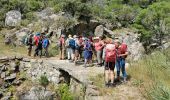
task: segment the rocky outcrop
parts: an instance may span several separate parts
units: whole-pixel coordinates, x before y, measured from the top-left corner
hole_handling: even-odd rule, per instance
[[[33,87],[30,89],[31,90],[25,93],[21,94],[20,93],[19,100],[55,100],[54,97],[54,93],[45,89],[46,88],[40,87]]]
[[[100,25],[96,27],[95,32],[94,31],[95,36],[99,36],[97,37],[103,36],[104,32],[104,26],[102,25]]]
[[[46,18],[50,16],[55,12],[51,9],[53,8],[47,8],[39,12],[37,12],[37,14],[38,18],[43,20],[46,19],[48,19]]]
[[[12,10],[6,13],[5,24],[7,26],[15,26],[19,24],[21,20],[21,13],[20,12],[15,10]]]

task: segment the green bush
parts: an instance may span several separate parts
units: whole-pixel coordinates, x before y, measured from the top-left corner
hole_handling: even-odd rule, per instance
[[[74,100],[73,97],[74,96],[70,93],[69,88],[70,87],[66,84],[60,84],[58,90],[57,88],[57,93],[58,93],[61,99],[62,100]]]
[[[53,57],[59,54],[59,48],[55,45],[57,44],[51,44],[49,48],[49,56],[52,57]]]
[[[46,87],[49,83],[49,81],[47,77],[48,76],[42,75],[41,74],[39,81],[40,85],[41,85],[46,88]]]

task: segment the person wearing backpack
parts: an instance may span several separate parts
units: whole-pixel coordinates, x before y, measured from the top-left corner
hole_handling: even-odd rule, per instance
[[[87,67],[87,63],[91,63],[92,57],[92,53],[93,55],[92,50],[92,45],[89,39],[86,38],[84,41],[84,67],[86,68]]]
[[[61,60],[63,60],[65,57],[65,35],[62,34],[59,40],[59,45],[60,53],[59,51],[60,59]]]
[[[41,59],[42,55],[42,53],[43,45],[42,47],[43,41],[43,36],[40,36],[40,38],[38,42],[38,54],[40,57]]]
[[[45,50],[44,54],[47,58],[49,56],[48,49],[48,48],[50,44],[49,40],[46,35],[45,37],[44,35],[44,38],[42,42],[43,49]]]
[[[116,64],[117,74],[117,80],[120,81],[120,69],[122,72],[123,78],[123,82],[126,82],[127,80],[127,76],[125,66],[125,60],[128,55],[127,46],[123,41],[121,44],[120,40],[116,40],[115,42],[117,54]]]
[[[80,38],[76,35],[74,36],[75,44],[75,56],[74,63],[76,64],[78,59],[80,55],[80,46],[81,48]]]
[[[67,58],[68,60],[72,60],[73,61],[74,60],[73,49],[71,47],[72,42],[69,41],[74,41],[72,37],[73,36],[69,34],[67,39],[66,42],[67,54]],[[74,44],[74,43],[73,42],[73,44]]]
[[[27,37],[26,42],[27,47],[28,45],[28,56],[31,56],[32,49],[33,43],[33,34],[31,34]]]
[[[115,46],[112,41],[113,40],[109,39],[107,40],[106,40],[105,55],[105,86],[108,87],[110,86],[113,87],[115,86],[114,77],[114,71],[116,59],[116,53]]]
[[[40,33],[38,33],[34,36],[34,40],[35,48],[34,57],[38,56],[39,54],[38,55],[39,51],[38,45],[40,37]]]
[[[94,45],[97,55],[97,65],[102,66],[102,54],[104,46],[104,43],[101,37],[97,37],[96,40],[98,42],[94,43]]]

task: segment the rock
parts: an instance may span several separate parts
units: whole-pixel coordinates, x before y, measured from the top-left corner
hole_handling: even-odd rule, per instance
[[[49,100],[53,100],[53,95],[55,94],[50,91],[44,91],[46,90],[42,87],[33,87],[29,90],[31,91],[26,92],[28,93],[22,94],[19,96],[19,100],[42,100],[40,99]]]
[[[94,31],[95,36],[103,36],[104,32],[104,28],[103,25],[100,25],[96,27],[95,32]]]
[[[86,95],[89,96],[99,96],[100,94],[100,93],[97,87],[93,85],[88,85],[86,91]]]
[[[17,70],[16,69],[16,63],[12,62],[10,64],[10,69],[13,71]]]
[[[19,86],[21,83],[21,81],[19,80],[14,80],[12,84],[16,86]]]
[[[2,79],[5,78],[6,74],[7,73],[3,72],[2,71],[1,76]]]
[[[5,26],[15,26],[19,24],[21,20],[21,13],[20,12],[15,10],[12,10],[6,13],[5,23]]]
[[[10,100],[10,97],[12,96],[6,96],[2,98],[0,99],[2,100]]]
[[[3,92],[1,90],[0,92],[0,98],[4,97],[3,96]]]
[[[23,60],[21,61],[26,62],[30,62],[30,59],[28,58],[23,58]]]
[[[11,75],[7,77],[3,80],[8,81],[16,79],[16,73],[12,73],[14,74],[9,74]]]
[[[3,79],[0,79],[0,86],[4,85],[3,84]]]
[[[6,65],[3,65],[1,69],[2,72],[4,72],[8,69]]]
[[[20,30],[15,32],[16,37],[17,41],[16,41],[18,45],[22,45],[24,42],[24,37],[30,33],[30,29],[28,28],[24,28],[20,29]]]
[[[7,92],[6,95],[7,96],[12,96],[12,93],[11,92]]]
[[[52,9],[53,8],[47,8],[41,11],[42,12],[37,12],[37,16],[41,19],[43,20],[48,18],[48,17],[54,13]]]
[[[170,47],[170,42],[165,43],[163,44],[163,48],[166,49]]]

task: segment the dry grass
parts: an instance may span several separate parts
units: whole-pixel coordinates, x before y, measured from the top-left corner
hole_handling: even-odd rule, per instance
[[[5,45],[4,42],[4,38],[1,34],[0,36],[0,56],[14,56],[12,55],[21,56],[19,55],[23,56],[21,55],[25,56],[27,53],[27,51],[26,47],[16,47],[12,45]]]
[[[144,95],[147,99],[162,100],[169,100],[170,98],[170,74],[169,76],[170,70],[170,49],[162,52],[158,51],[151,55],[146,56],[141,60],[133,64],[131,64],[132,66],[128,69],[128,73],[132,76],[133,76],[133,84],[139,87],[139,88]]]

